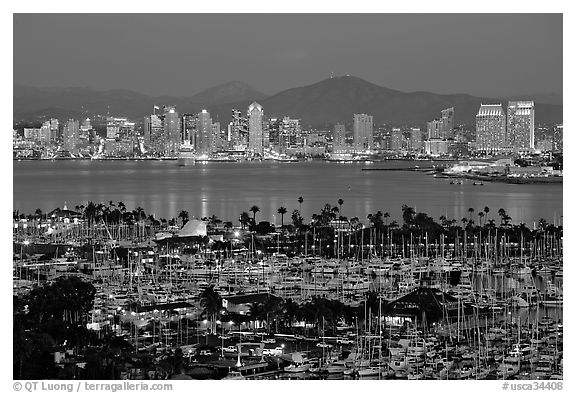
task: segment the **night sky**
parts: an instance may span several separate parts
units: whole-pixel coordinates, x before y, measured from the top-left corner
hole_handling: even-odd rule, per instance
[[[153,95],[189,96],[210,87],[233,80],[245,82],[264,93],[273,94],[287,88],[306,85],[327,78],[332,71],[337,75],[351,74],[383,86],[404,91],[430,91],[436,93],[467,93],[479,96],[504,96],[537,93],[562,93],[562,14],[229,14],[14,14],[14,82],[35,86],[84,86],[102,90],[121,88]]]

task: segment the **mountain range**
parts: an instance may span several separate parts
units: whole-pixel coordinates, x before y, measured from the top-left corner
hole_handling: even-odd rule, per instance
[[[302,124],[308,126],[328,126],[338,122],[351,123],[354,112],[374,115],[374,124],[408,124],[421,125],[439,116],[442,109],[455,107],[455,124],[473,124],[479,107],[481,103],[506,103],[510,98],[530,99],[530,96],[497,98],[478,97],[467,94],[437,94],[429,92],[405,92],[380,86],[354,76],[340,76],[326,79],[310,85],[288,89],[269,96],[258,91],[243,82],[235,81],[210,88],[189,97],[160,96],[156,97],[121,89],[99,91],[83,87],[62,88],[58,87],[40,88],[14,84],[14,121],[32,121],[50,117],[66,118],[104,114],[141,118],[152,112],[154,105],[176,105],[179,113],[195,113],[208,108],[214,121],[220,121],[222,127],[230,121],[232,108],[239,109],[244,113],[251,101],[257,101],[263,106],[266,117],[283,116],[300,119]],[[536,104],[535,114],[537,123],[562,123],[562,96],[541,94],[532,97]]]

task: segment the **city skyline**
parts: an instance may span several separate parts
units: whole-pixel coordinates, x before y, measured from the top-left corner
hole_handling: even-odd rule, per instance
[[[98,89],[121,88],[149,94],[184,96],[233,80],[242,81],[268,95],[293,86],[299,86],[328,77],[332,73],[358,75],[380,85],[403,91],[428,91],[442,94],[463,92],[483,96],[507,96],[542,93],[562,94],[562,14],[491,14],[487,15],[459,14],[287,14],[198,14],[194,15],[150,14],[141,15],[14,14],[14,83],[36,86],[86,86]],[[71,48],[75,49],[76,57],[63,56]],[[480,59],[499,58],[498,62],[486,63]],[[207,26],[212,27],[209,34],[198,34]],[[401,39],[387,39],[401,34]],[[147,56],[151,49],[157,56]],[[189,53],[204,53],[200,57]]]

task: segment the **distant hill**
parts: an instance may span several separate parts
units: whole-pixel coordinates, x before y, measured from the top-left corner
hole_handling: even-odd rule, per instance
[[[226,83],[205,90],[191,97],[188,101],[206,105],[213,105],[230,103],[248,100],[262,100],[268,97],[267,95],[256,90],[250,86],[242,82],[236,81]]]
[[[442,109],[455,106],[455,124],[473,124],[480,104],[485,103],[507,102],[508,98],[485,98],[462,94],[438,94],[427,92],[404,92],[379,86],[354,76],[343,76],[326,79],[310,85],[288,89],[268,97],[241,82],[231,82],[211,88],[190,97],[153,97],[125,90],[97,91],[86,88],[37,88],[19,85],[14,85],[14,118],[28,120],[49,108],[57,109],[61,113],[99,113],[140,118],[152,112],[153,105],[176,105],[179,113],[194,113],[208,108],[214,121],[220,121],[223,126],[230,121],[232,107],[244,111],[251,102],[256,100],[263,106],[266,116],[285,115],[300,119],[302,124],[316,126],[331,125],[337,122],[351,123],[354,113],[365,113],[373,115],[375,124],[423,124],[439,116]],[[562,122],[562,105],[539,102],[535,96],[536,108],[536,123]]]

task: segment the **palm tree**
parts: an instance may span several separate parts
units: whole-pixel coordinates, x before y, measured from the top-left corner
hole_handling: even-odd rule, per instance
[[[284,227],[283,223],[283,219],[284,215],[285,214],[287,213],[287,209],[284,207],[282,206],[278,208],[277,211],[281,216],[281,225],[282,229]]]
[[[344,202],[344,200],[340,198],[339,200],[338,198],[338,204],[340,207],[339,212],[341,216],[342,214],[342,206]]]
[[[214,288],[214,284],[205,289],[200,295],[200,304],[204,309],[204,313],[211,322],[212,331],[215,332],[214,326],[216,318],[222,308],[222,300],[220,295]]]
[[[390,216],[391,215],[387,212],[386,211],[383,215],[383,216],[385,220],[385,224],[388,225],[388,220]]]
[[[216,215],[213,215],[208,218],[209,222],[212,227],[216,227],[218,224],[222,223],[222,219],[221,221]]]
[[[256,214],[256,213],[260,211],[260,208],[257,206],[255,205],[251,207],[250,210],[253,214],[254,225],[255,224],[256,224],[255,218]]]
[[[474,212],[474,208],[470,207],[468,210],[469,214],[470,214],[469,219],[469,221],[472,221],[472,215]]]
[[[248,224],[250,220],[249,213],[245,212],[242,212],[239,220],[242,226],[243,231],[244,230],[246,225]]]
[[[134,217],[135,215],[137,221],[139,221],[143,218],[141,217],[146,217],[144,209],[142,207],[138,206],[134,211]]]
[[[254,331],[256,331],[256,329],[257,321],[261,321],[264,319],[264,315],[265,311],[263,305],[260,303],[256,302],[249,304],[249,308],[248,313],[250,315],[250,319],[255,322],[254,323]]]
[[[301,214],[301,206],[304,200],[302,196],[300,196],[297,201],[298,201],[299,205],[299,211]]]
[[[483,211],[481,211],[478,213],[479,219],[479,224],[481,227],[482,223],[482,217],[484,217],[484,215],[485,215]]]
[[[183,227],[189,220],[189,215],[188,211],[184,210],[183,210],[179,213],[178,218],[179,218],[183,221],[182,222]]]
[[[485,214],[486,217],[485,220],[488,220],[488,214],[490,211],[489,207],[487,206],[485,206],[483,210]]]
[[[89,201],[86,206],[84,210],[84,215],[87,220],[88,220],[88,224],[91,225],[96,218],[97,214],[97,206],[94,202],[90,201]]]

